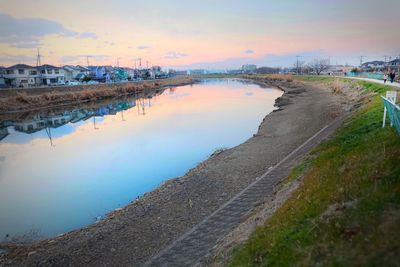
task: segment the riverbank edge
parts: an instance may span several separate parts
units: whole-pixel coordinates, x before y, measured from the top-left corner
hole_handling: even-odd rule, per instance
[[[174,87],[194,84],[200,80],[189,77],[180,77],[161,80],[122,83],[112,84],[102,84],[88,85],[41,88],[0,90],[0,115],[4,115],[44,110],[48,109],[72,106],[84,103],[106,100],[110,100],[116,98],[133,96],[143,92],[150,93],[170,87]]]
[[[400,90],[395,86],[360,80],[352,83],[361,87],[368,97],[362,100],[362,105],[356,105],[347,118],[342,126],[338,128],[332,136],[316,147],[292,170],[288,177],[276,189],[272,197],[250,212],[244,221],[214,247],[212,252],[198,266],[248,266],[252,265],[285,266],[294,264],[301,265],[338,265],[342,266],[363,265],[384,265],[391,266],[399,261],[397,240],[399,213],[393,212],[398,202],[394,201],[399,187],[398,179],[392,179],[399,177],[398,158],[398,137],[393,129],[380,127],[383,110],[380,96],[390,90]],[[317,210],[311,216],[305,208]],[[297,227],[294,231],[288,228],[293,225]],[[357,230],[348,234],[348,228]],[[362,167],[364,175],[359,175]],[[326,243],[330,248],[324,250]],[[344,168],[343,162],[349,165]],[[307,219],[301,221],[300,216]],[[323,190],[325,194],[319,195]]]
[[[43,245],[44,245],[65,239],[72,234],[79,234],[79,232],[88,231],[94,226],[99,223],[95,223],[66,233],[59,236],[28,244],[20,244],[0,243],[0,249],[6,250],[5,257],[0,255],[0,267],[3,259],[6,263],[7,260],[32,255]],[[167,180],[161,184],[155,189],[144,194],[143,195],[122,208],[119,208],[105,215],[104,219],[101,220],[102,224],[119,216],[121,216],[130,207],[137,205],[140,201],[145,202],[145,198],[150,194],[156,194],[161,188],[168,187],[172,185],[181,178],[192,172],[193,169],[196,169],[210,159],[226,151],[223,151],[212,155],[209,158],[200,163],[195,167],[187,172],[184,176],[172,178]],[[266,78],[262,79],[246,77],[235,77],[264,87],[281,89],[283,91],[283,95],[275,100],[275,105],[273,105],[279,109],[274,110],[272,113],[281,110],[286,105],[290,104],[285,99],[287,91],[284,85],[293,81],[283,80],[285,79],[280,80],[270,79]],[[247,142],[258,135],[259,129],[257,133],[246,141]],[[271,113],[265,114],[264,121],[261,122],[260,127],[264,122],[265,118],[269,116]],[[227,150],[234,149],[231,148]],[[232,77],[227,78],[231,79]]]
[[[286,105],[286,103],[280,102],[280,98],[282,98],[285,94],[285,90],[282,86],[278,85],[273,85],[259,80],[248,78],[241,76],[230,77],[230,76],[225,78],[217,77],[219,78],[207,77],[203,78],[199,77],[192,79],[187,83],[178,83],[174,85],[165,85],[149,89],[153,91],[157,90],[161,90],[172,86],[175,87],[183,86],[197,83],[204,79],[213,80],[211,79],[222,80],[220,79],[236,80],[244,82],[249,82],[257,85],[263,88],[274,88],[282,91],[283,95],[275,99],[274,107],[277,108],[269,113],[265,115],[263,120],[259,125],[260,127],[266,117],[272,113],[280,110],[282,106]],[[101,220],[105,220],[116,211],[120,211],[128,206],[133,205],[139,200],[141,199],[151,192],[156,191],[162,187],[167,185],[177,179],[181,178],[181,176],[168,179],[163,182],[156,188],[151,191],[147,192],[133,200],[133,204],[132,202],[128,204],[121,208],[118,208],[104,215],[105,216]],[[21,245],[26,246],[42,242],[53,239],[59,238],[72,232],[77,231],[88,228],[97,223],[95,222],[83,227],[53,237],[47,238],[40,240],[34,241],[30,243],[14,243],[0,242],[0,246],[11,245]],[[54,108],[66,106],[79,104],[87,102],[91,102],[100,101],[106,99],[99,99],[97,100],[89,100],[82,102],[70,103],[66,103],[61,105],[38,107],[34,109],[13,111],[9,113],[0,113],[1,115],[6,114],[29,112],[49,108]],[[213,157],[214,157],[223,152],[227,149],[222,149],[217,151],[212,152],[208,158],[199,163],[194,167],[188,170],[183,176],[189,173],[194,169],[201,165],[206,161]],[[132,96],[135,94],[124,95],[127,96]],[[255,137],[253,136],[248,138],[248,140]],[[119,94],[114,97],[121,97]],[[276,82],[271,80],[271,83]],[[284,79],[282,82],[286,82]],[[242,145],[238,144],[237,146]]]

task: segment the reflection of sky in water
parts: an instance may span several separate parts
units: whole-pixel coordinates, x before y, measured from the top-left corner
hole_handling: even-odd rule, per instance
[[[149,99],[145,99],[143,103],[121,113],[96,118],[95,127],[93,118],[73,124],[69,123],[51,130],[53,146],[51,146],[47,134],[44,130],[31,134],[16,132],[9,127],[9,135],[0,142],[0,214],[0,241],[7,234],[16,236],[34,229],[40,231],[42,235],[49,236],[65,232],[94,222],[94,218],[126,204],[140,195],[155,188],[167,179],[182,175],[217,149],[223,147],[231,147],[242,143],[256,132],[259,124],[265,115],[273,110],[273,105],[276,98],[281,95],[281,91],[270,89],[262,89],[255,85],[236,82],[207,81],[201,84],[179,87]],[[143,105],[146,115],[141,115]]]

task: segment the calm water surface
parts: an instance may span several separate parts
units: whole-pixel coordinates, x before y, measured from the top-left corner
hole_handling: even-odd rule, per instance
[[[264,116],[274,110],[274,100],[282,94],[280,90],[261,88],[257,85],[233,81],[208,80],[198,84],[167,89],[160,95],[149,98],[107,106],[93,110],[77,110],[45,118],[37,117],[28,121],[20,121],[0,130],[0,241],[26,241],[53,236],[90,224],[114,209],[125,205],[144,193],[152,190],[168,179],[182,175],[198,163],[204,160],[216,149],[236,146],[245,141],[255,133]]]

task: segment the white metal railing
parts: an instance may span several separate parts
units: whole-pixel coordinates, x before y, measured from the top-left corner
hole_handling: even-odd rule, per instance
[[[386,123],[386,118],[388,114],[390,121],[390,123],[391,127],[395,127],[395,128],[399,135],[400,135],[400,107],[396,104],[397,96],[397,91],[389,91],[386,93],[386,97],[382,96],[381,96],[383,100],[384,106],[384,114],[382,127],[385,127]]]

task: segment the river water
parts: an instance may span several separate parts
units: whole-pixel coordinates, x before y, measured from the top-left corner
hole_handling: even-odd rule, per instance
[[[2,123],[0,130],[0,241],[11,242],[28,242],[58,235],[93,223],[109,212],[127,204],[139,196],[154,189],[166,180],[184,174],[219,148],[229,148],[241,144],[257,132],[258,127],[265,115],[273,111],[275,99],[282,95],[281,91],[235,80],[205,80],[198,84],[165,89],[156,95],[122,100],[101,106],[74,109],[44,115],[40,113],[25,118]]]

